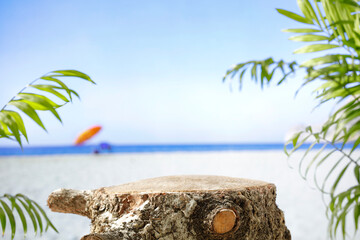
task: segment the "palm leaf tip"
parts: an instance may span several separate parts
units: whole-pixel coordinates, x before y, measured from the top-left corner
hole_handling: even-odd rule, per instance
[[[72,77],[76,77],[81,78],[90,82],[94,84],[96,84],[88,75],[82,72],[75,70],[57,70],[52,72],[47,76],[57,76]],[[52,73],[56,73],[61,75],[55,75]]]

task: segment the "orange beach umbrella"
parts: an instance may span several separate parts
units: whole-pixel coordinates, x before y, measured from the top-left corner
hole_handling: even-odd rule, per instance
[[[101,126],[97,125],[95,126],[93,126],[79,134],[75,141],[75,145],[79,145],[83,144],[83,143],[91,138],[99,132],[102,128]]]

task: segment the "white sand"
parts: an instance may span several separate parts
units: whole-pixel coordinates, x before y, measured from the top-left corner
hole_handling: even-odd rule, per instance
[[[225,175],[225,176],[255,179],[275,183],[277,187],[277,204],[284,211],[286,224],[295,240],[320,240],[327,239],[327,220],[325,216],[325,208],[319,192],[313,188],[299,176],[297,169],[290,169],[287,164],[286,155],[281,151],[240,151],[236,152],[205,152],[147,153],[100,155],[73,155],[51,156],[11,157],[0,157],[0,194],[6,193],[15,194],[19,192],[23,193],[40,203],[47,209],[46,204],[47,196],[54,190],[60,188],[87,189],[93,189],[104,186],[110,186],[147,178],[169,175],[192,174]],[[69,214],[53,213],[48,211],[50,218],[61,233],[57,234],[50,230],[44,235],[44,239],[77,240],[89,232],[90,220],[84,217]],[[27,239],[34,239],[34,235],[30,232]],[[14,239],[23,239],[21,233]],[[29,229],[33,228],[30,221]],[[20,221],[18,228],[22,229]],[[6,235],[4,239],[11,239]]]

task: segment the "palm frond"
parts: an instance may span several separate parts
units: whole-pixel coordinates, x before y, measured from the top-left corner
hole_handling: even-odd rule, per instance
[[[87,74],[74,70],[57,70],[44,75],[30,83],[29,85],[24,88],[7,103],[0,111],[0,138],[3,137],[15,140],[22,148],[22,135],[28,142],[28,138],[23,120],[20,114],[16,111],[8,110],[9,106],[14,106],[15,108],[29,117],[42,128],[46,131],[45,127],[39,116],[37,111],[49,111],[61,122],[61,118],[57,111],[58,108],[63,106],[67,103],[72,101],[73,95],[79,98],[79,94],[75,91],[67,86],[62,80],[62,78],[69,77],[82,79],[91,83],[96,84]],[[32,88],[42,93],[43,94],[37,94],[30,91]],[[43,95],[47,93],[50,97]],[[59,103],[54,102],[59,100]]]
[[[293,41],[302,42],[308,44],[294,51],[294,53],[319,53],[326,52],[326,54],[314,57],[300,64],[294,61],[286,64],[282,61],[276,62],[271,58],[261,61],[255,60],[237,64],[227,71],[223,80],[239,75],[241,87],[243,76],[247,69],[251,68],[250,78],[256,82],[260,82],[261,87],[272,80],[273,74],[277,69],[281,69],[283,74],[279,84],[290,74],[301,69],[306,73],[302,87],[315,81],[322,84],[314,90],[315,97],[319,102],[319,106],[333,99],[335,111],[328,118],[319,131],[313,131],[311,126],[295,134],[284,146],[285,153],[290,156],[301,150],[302,156],[299,161],[299,173],[304,179],[308,179],[312,176],[308,173],[313,172],[312,178],[316,186],[324,195],[327,200],[327,212],[329,219],[329,232],[331,238],[335,238],[340,228],[344,240],[347,234],[347,216],[352,212],[355,229],[359,229],[360,207],[360,163],[354,153],[359,151],[360,137],[360,16],[359,12],[360,8],[358,1],[348,0],[297,0],[301,14],[281,9],[276,9],[279,13],[297,22],[306,24],[306,28],[291,28],[283,31],[297,34],[289,38]],[[352,174],[357,181],[351,187],[344,179]],[[320,168],[326,169],[327,174],[321,177],[319,176]],[[280,62],[287,67],[287,72],[282,68]]]
[[[245,73],[247,69],[251,68],[250,73],[251,79],[256,83],[260,82],[261,89],[265,84],[269,84],[278,71],[282,76],[278,81],[278,85],[282,83],[290,74],[295,73],[297,65],[299,65],[295,61],[288,63],[282,60],[278,61],[274,61],[273,58],[269,58],[259,61],[249,61],[244,63],[240,63],[228,69],[224,77],[223,76],[223,81],[224,81],[230,78],[233,79],[239,72],[239,87],[241,91],[243,82],[243,78]]]
[[[4,236],[7,224],[8,223],[10,224],[11,234],[11,239],[14,239],[16,231],[17,226],[15,218],[16,214],[20,218],[25,238],[28,230],[28,224],[29,220],[31,220],[35,234],[42,234],[49,227],[58,233],[58,231],[53,224],[49,219],[45,212],[40,206],[40,205],[26,196],[22,194],[18,194],[14,196],[7,194],[2,195],[4,196],[0,196],[0,219],[2,230],[2,235]]]

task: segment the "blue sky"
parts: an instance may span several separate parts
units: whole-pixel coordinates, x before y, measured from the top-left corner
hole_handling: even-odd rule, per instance
[[[306,88],[294,99],[294,93],[301,83],[301,76],[291,78],[283,86],[266,88],[262,91],[247,78],[242,91],[238,91],[235,82],[231,92],[229,83],[222,83],[222,77],[230,65],[240,62],[272,56],[276,59],[301,60],[306,56],[296,56],[290,53],[301,45],[286,40],[289,36],[280,29],[300,26],[275,12],[276,7],[298,12],[296,1],[266,1],[262,0],[244,1],[127,1],[117,0],[95,1],[68,1],[0,1],[0,103],[4,104],[27,83],[52,70],[65,69],[75,69],[85,72],[97,82],[96,87],[74,78],[65,82],[80,94],[81,101],[76,100],[59,110],[64,124],[59,123],[51,114],[40,114],[49,132],[47,133],[25,117],[31,145],[71,145],[78,133],[90,126],[98,124],[103,126],[102,132],[88,143],[104,141],[120,144],[163,143],[209,143],[282,142],[286,133],[295,126],[306,124],[319,124],[328,116],[329,108],[311,111],[316,104],[310,90]],[[13,145],[10,141],[1,140],[0,146]]]

